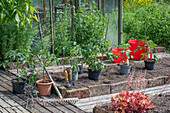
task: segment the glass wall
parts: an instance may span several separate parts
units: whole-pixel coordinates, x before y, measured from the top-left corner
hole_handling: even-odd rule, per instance
[[[107,39],[111,40],[113,45],[117,45],[118,43],[118,0],[105,0],[105,14],[108,15],[109,15],[109,22],[110,20],[108,30]]]
[[[110,20],[108,29],[107,38],[107,39],[111,40],[113,45],[117,45],[118,43],[118,0],[105,0],[105,15],[109,15],[109,20]],[[39,9],[39,11],[43,13],[43,0],[32,0],[32,6],[33,6]],[[53,0],[53,6],[57,6],[57,5],[62,3],[62,0]],[[46,0],[46,3],[47,13],[49,13],[49,0]],[[98,4],[98,0],[95,0],[92,2]],[[101,1],[102,5],[101,3],[102,6],[100,7],[103,7],[103,1],[102,3]],[[43,19],[43,15],[39,15],[42,17]],[[82,2],[84,1],[82,0],[81,0]],[[100,0],[102,1],[104,0]]]

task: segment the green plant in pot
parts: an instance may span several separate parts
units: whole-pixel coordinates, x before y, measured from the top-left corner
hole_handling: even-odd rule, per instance
[[[78,65],[80,61],[79,56],[81,52],[81,48],[77,45],[76,46],[74,42],[73,46],[74,45],[71,49],[70,52],[70,56],[69,56],[66,58],[63,59],[67,61],[67,65],[68,64],[71,66],[65,69],[66,71],[67,69],[67,73],[69,73],[68,79],[71,81],[77,81],[78,80],[78,76],[79,66]],[[72,72],[70,73],[70,70]],[[71,74],[72,74],[73,75],[69,75]]]
[[[107,53],[106,52],[107,47],[105,46],[109,43],[108,42],[105,37],[106,33],[105,32],[107,27],[108,17],[109,16],[104,17],[103,14],[102,10],[97,10],[97,6],[88,4],[86,0],[83,5],[83,6],[78,9],[80,13],[75,13],[75,34],[77,38],[75,39],[77,43],[77,45],[80,45],[82,53],[83,61],[83,63],[85,63],[90,66],[89,67],[88,71],[89,73],[89,79],[95,80],[99,80],[99,77],[102,69],[105,69],[104,62],[103,64],[103,59],[98,59],[99,55]]]
[[[144,60],[145,64],[145,69],[150,70],[154,70],[155,68],[155,64],[157,60],[158,63],[158,58],[157,57],[152,51],[153,48],[157,46],[152,40],[147,41],[145,42],[146,44],[144,45],[148,47],[148,48],[146,53],[144,53],[140,54],[144,56],[141,58],[142,61],[143,57],[147,57],[146,56],[149,58]],[[135,52],[143,48],[139,46],[139,49],[136,49]]]
[[[127,43],[123,44],[122,44],[117,47],[122,49],[120,50],[122,51],[120,51],[122,55],[123,53],[123,57],[122,64],[120,64],[121,72],[119,73],[124,74],[129,74],[130,73],[131,65],[129,65],[130,53],[131,51],[128,49],[130,45]],[[131,57],[133,57],[132,55]]]
[[[34,71],[33,60],[33,56],[30,52],[29,50],[25,49],[15,49],[17,50],[11,50],[9,51],[5,54],[5,58],[6,60],[0,64],[1,65],[5,68],[9,66],[12,66],[16,68],[17,70],[17,75],[16,73],[17,78],[11,80],[13,88],[13,93],[20,94],[24,92],[25,84],[27,82],[28,78],[28,70],[30,69],[26,67],[28,67],[32,68]],[[36,76],[35,74],[34,76]],[[29,65],[30,64],[32,65]]]
[[[47,78],[45,75],[45,68],[48,66],[52,65],[54,61],[58,61],[56,60],[56,56],[52,54],[51,55],[49,51],[45,51],[41,50],[39,53],[39,54],[36,55],[37,60],[38,58],[38,62],[41,66],[40,73],[42,72],[42,79],[36,81],[38,88],[40,96],[41,95],[45,96],[50,95],[51,91],[52,83],[52,81],[48,79]],[[56,64],[58,64],[57,62]]]
[[[105,64],[104,66],[103,60],[98,58],[100,54],[101,53],[102,53],[104,48],[102,48],[103,46],[101,45],[105,43],[101,40],[102,41],[97,40],[99,41],[95,40],[97,41],[94,43],[92,41],[87,45],[89,49],[85,50],[84,54],[83,54],[85,61],[86,64],[89,65],[88,72],[88,78],[94,80],[99,80],[100,74],[102,69],[105,69]]]

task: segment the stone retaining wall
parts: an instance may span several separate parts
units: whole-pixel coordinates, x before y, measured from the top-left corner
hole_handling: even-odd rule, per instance
[[[58,86],[59,89],[63,97],[66,98],[78,97],[79,99],[84,98],[96,96],[109,94],[118,93],[124,90],[126,90],[128,81],[124,81],[122,82],[111,84],[107,84],[95,85],[82,88],[76,89],[68,90],[63,86]],[[158,86],[163,85],[167,83],[170,83],[170,77],[168,76],[160,76],[162,77],[158,77],[153,79],[145,79],[143,83],[144,83],[144,88],[148,88]],[[132,86],[131,89],[133,90]]]

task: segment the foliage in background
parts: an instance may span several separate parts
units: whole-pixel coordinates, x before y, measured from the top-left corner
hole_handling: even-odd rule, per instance
[[[28,80],[29,78],[29,82],[31,83],[34,82],[35,84],[37,75],[34,74],[32,75],[28,78],[28,73],[29,69],[28,70],[28,65],[25,65],[26,63],[29,64],[29,68],[33,69],[31,70],[34,71],[35,71],[35,60],[33,59],[34,57],[33,53],[32,55],[31,53],[28,49],[18,48],[20,49],[12,50],[8,51],[5,55],[5,59],[7,59],[2,62],[0,62],[0,66],[3,66],[4,68],[8,66],[12,66],[11,65],[15,67],[16,67],[17,71],[18,81],[20,82],[24,80]],[[22,68],[21,69],[21,70],[18,69]]]
[[[10,23],[3,22],[0,26],[0,54],[1,59],[3,59],[6,52],[8,52],[10,50],[14,50],[20,48],[25,48],[30,49],[31,44],[35,34],[35,30],[33,27],[31,30],[31,28],[27,26],[27,30],[25,30],[22,26],[18,31],[14,22]]]
[[[82,55],[85,60],[85,63],[93,70],[91,71],[102,69],[106,68],[105,67],[102,61],[103,60],[98,59],[99,54],[105,54],[110,43],[109,44],[109,40],[107,41],[105,41],[106,29],[107,28],[108,16],[106,17],[103,16],[102,10],[97,10],[97,8],[96,4],[92,5],[89,5],[89,4],[85,2],[83,6],[79,9],[79,13],[75,13],[75,25],[74,23],[76,37],[75,38],[77,45],[79,45],[81,47]]]
[[[74,43],[74,40],[72,40],[72,35],[71,20],[72,19],[71,12],[71,6],[67,4],[66,3],[64,14],[59,14],[61,18],[56,18],[54,25],[54,42],[55,50],[55,54],[58,54],[58,56],[69,56]]]
[[[31,6],[30,7],[31,0],[16,0],[18,1],[14,0],[1,0],[0,3],[0,14],[1,12],[0,19],[0,25],[4,22],[10,22],[8,23],[15,22],[15,23],[19,29],[20,26],[24,26],[26,28],[25,24],[27,23],[28,24],[32,27],[32,20],[33,18],[37,20],[38,21],[37,17],[34,15],[34,11],[36,11],[36,9]]]
[[[126,10],[130,9],[130,10],[134,8],[139,8],[146,5],[150,4],[154,1],[152,0],[124,0],[123,3],[123,8]]]
[[[143,6],[143,7],[132,10],[124,10],[123,19],[123,23],[124,41],[127,42],[131,37],[135,37],[137,39],[142,39],[148,37],[149,39],[147,40],[152,40],[158,45],[165,46],[168,50],[170,47],[170,21],[169,23],[170,17],[170,9],[168,5],[169,4],[162,3],[153,3],[149,5]]]

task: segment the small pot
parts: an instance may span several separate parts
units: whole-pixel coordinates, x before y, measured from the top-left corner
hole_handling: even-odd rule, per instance
[[[16,78],[11,80],[13,89],[13,93],[16,94],[22,94],[24,92],[26,80],[23,80],[23,82],[19,82],[18,79],[19,78]]]
[[[100,74],[102,69],[98,70],[96,70],[92,71],[92,69],[88,69],[88,78],[92,80],[99,80]]]
[[[144,60],[145,64],[145,69],[150,70],[154,70],[155,66],[156,59],[155,61],[155,59],[149,60],[151,59],[146,59]]]
[[[130,66],[126,65],[122,65],[120,66],[121,68],[121,74],[129,74],[130,72],[131,66],[129,65]]]
[[[83,72],[83,65],[80,65],[79,68],[79,74],[82,74]]]
[[[49,82],[47,83],[43,83],[44,80],[42,78],[41,80],[37,80],[36,82],[38,86],[39,94],[43,96],[46,96],[51,94],[52,81],[50,80],[45,80]]]

